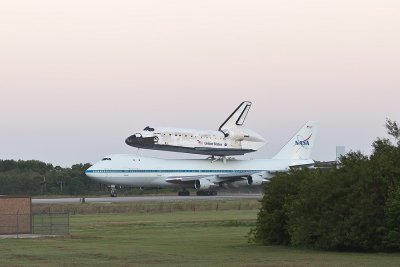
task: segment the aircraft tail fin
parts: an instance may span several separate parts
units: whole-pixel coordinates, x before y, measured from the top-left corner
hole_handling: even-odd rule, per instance
[[[296,134],[273,158],[276,159],[310,159],[311,152],[314,145],[317,132],[319,124],[315,121],[308,121]]]
[[[219,128],[220,131],[224,129],[235,128],[233,127],[241,126],[243,125],[249,110],[252,104],[252,103],[248,101],[243,101],[234,111],[224,122]]]

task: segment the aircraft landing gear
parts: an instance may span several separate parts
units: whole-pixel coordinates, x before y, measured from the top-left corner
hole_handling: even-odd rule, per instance
[[[110,196],[113,197],[117,197],[117,188],[116,190],[115,185],[111,185],[110,188]]]
[[[178,196],[190,196],[190,192],[189,191],[184,189],[183,191],[178,192]]]
[[[199,196],[215,196],[217,195],[217,191],[215,190],[200,190],[196,192],[196,195]]]

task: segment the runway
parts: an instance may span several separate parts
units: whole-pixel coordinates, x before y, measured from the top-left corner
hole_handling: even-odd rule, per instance
[[[135,202],[167,202],[190,201],[202,201],[225,200],[253,199],[261,199],[263,194],[234,194],[236,195],[204,196],[143,196],[121,197],[85,197],[85,203],[112,203]],[[37,199],[32,198],[32,204],[66,204],[81,203],[83,198],[59,198]]]

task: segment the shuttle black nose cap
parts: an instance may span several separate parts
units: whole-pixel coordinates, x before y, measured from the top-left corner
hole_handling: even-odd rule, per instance
[[[126,144],[134,147],[143,148],[152,148],[156,142],[154,137],[143,137],[140,135],[136,134],[126,138],[125,142]]]
[[[137,138],[135,135],[131,135],[133,136],[128,136],[130,137],[126,138],[125,142],[127,145],[134,146],[134,144],[137,142],[135,142]]]

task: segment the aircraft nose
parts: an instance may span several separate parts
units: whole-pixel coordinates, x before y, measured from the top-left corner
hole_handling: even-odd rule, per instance
[[[136,139],[137,139],[135,135],[131,135],[133,136],[128,136],[130,137],[126,138],[125,142],[127,145],[134,146],[136,143]]]
[[[92,174],[94,169],[94,165],[93,165],[90,167],[86,170],[85,169],[85,174],[89,177],[90,177],[94,176]]]
[[[153,146],[155,143],[155,137],[144,137],[140,134],[136,134],[132,135],[125,140],[125,143],[128,145],[135,147],[145,148]]]

